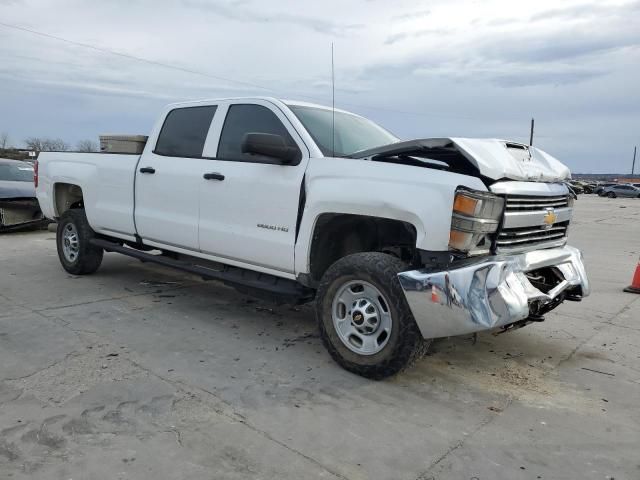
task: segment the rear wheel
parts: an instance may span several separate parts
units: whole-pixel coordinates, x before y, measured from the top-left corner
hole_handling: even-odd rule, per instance
[[[68,272],[76,275],[89,274],[95,272],[100,266],[103,256],[103,249],[90,244],[90,240],[95,237],[95,232],[91,228],[86,218],[84,210],[80,209],[70,209],[63,213],[58,223],[56,239],[57,239],[57,248],[59,259],[64,269]]]
[[[334,360],[349,371],[373,379],[382,379],[400,371],[425,354],[428,344],[422,337],[404,297],[403,291],[397,278],[397,273],[407,268],[405,264],[393,256],[375,252],[352,254],[337,261],[326,271],[319,286],[316,304],[316,313],[323,342]]]

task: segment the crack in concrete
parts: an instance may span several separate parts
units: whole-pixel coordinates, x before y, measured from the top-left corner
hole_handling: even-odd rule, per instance
[[[570,352],[569,354],[558,362],[555,369],[558,369],[564,364],[573,358],[573,357],[582,347],[588,343],[595,337],[602,332],[602,330],[595,328],[593,334],[579,342]],[[605,325],[618,326],[610,321],[617,318],[622,314],[629,310],[634,302],[635,303],[638,299],[635,299],[630,302],[622,307],[619,311],[612,316],[611,320],[599,322],[597,322],[601,325]]]
[[[254,432],[312,463],[339,479],[344,480],[349,480],[347,477],[325,465],[312,457],[298,450],[275,438],[271,435],[248,422],[246,418],[236,412],[233,406],[213,392],[202,388],[189,385],[179,380],[169,379],[130,359],[125,359],[138,368],[157,378],[174,386],[180,391],[184,393],[188,391],[198,391],[202,394],[212,396],[218,402],[228,407],[232,413],[226,411],[213,406],[212,409],[218,414],[234,422],[240,423]]]
[[[17,400],[22,395],[23,391],[22,389],[20,390],[16,390],[16,393],[14,397],[8,398],[2,401],[0,401],[0,406],[11,402]]]
[[[493,422],[493,421],[501,415],[493,414],[484,418],[470,434],[465,436],[452,444],[446,451],[432,462],[427,469],[418,475],[415,480],[435,480],[435,478],[429,474],[442,462],[450,455],[461,447],[478,432],[485,427]],[[502,412],[506,411],[513,402],[513,397],[507,395],[506,403],[502,409]]]
[[[168,430],[163,430],[160,432],[167,433],[172,433],[175,435],[176,439],[176,443],[181,447],[183,447],[182,440],[182,435],[180,431],[180,430],[173,428]]]
[[[471,438],[478,432],[493,421],[499,415],[493,415],[487,417],[468,435],[455,442],[439,457],[432,462],[427,469],[419,474],[416,480],[435,480],[435,477],[430,475],[434,468],[438,465],[454,452],[460,448]],[[593,339],[593,338],[603,331],[596,328],[592,335],[578,343],[570,352],[566,357],[559,361],[553,370],[557,370],[574,356],[578,350]],[[612,315],[611,320],[613,320],[630,309],[633,303],[640,299],[634,299],[623,307],[616,313]],[[513,398],[508,395],[506,404],[503,409],[503,413],[513,402]],[[618,327],[619,326],[609,321],[603,321],[598,324],[607,324]],[[551,371],[544,373],[544,376],[550,375]]]
[[[82,355],[83,353],[76,350],[68,353],[61,359],[57,360],[45,367],[44,367],[26,375],[10,378],[2,378],[1,381],[17,381],[27,379],[52,368],[67,360],[69,358]]]

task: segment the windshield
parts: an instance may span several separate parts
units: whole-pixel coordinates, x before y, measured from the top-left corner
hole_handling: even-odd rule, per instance
[[[33,167],[27,164],[23,165],[15,164],[0,164],[0,181],[11,181],[32,182],[34,175],[34,171]]]
[[[352,114],[335,111],[335,137],[332,136],[332,111],[327,109],[303,106],[289,105],[290,108],[307,130],[325,156],[346,156],[358,151],[369,149],[396,142],[400,140],[386,130],[369,120]]]

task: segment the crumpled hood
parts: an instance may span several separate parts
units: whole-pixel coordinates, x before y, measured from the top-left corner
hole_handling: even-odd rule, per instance
[[[571,178],[570,170],[556,158],[535,147],[499,139],[451,138],[429,138],[398,142],[354,153],[350,158],[366,158],[376,161],[383,161],[435,168],[440,168],[446,164],[446,170],[473,176],[480,176],[493,180],[507,179],[524,181],[557,182]]]
[[[17,198],[32,198],[36,197],[35,189],[33,183],[29,182],[13,181],[0,181],[0,199]]]
[[[450,140],[475,164],[484,176],[497,180],[504,178],[515,180],[534,181],[558,181],[571,179],[570,169],[554,157],[538,148],[503,140],[495,139],[451,138]]]

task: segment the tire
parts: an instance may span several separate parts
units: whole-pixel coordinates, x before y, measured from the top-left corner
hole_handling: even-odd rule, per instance
[[[99,267],[102,261],[103,255],[103,249],[92,245],[89,242],[95,235],[88,222],[85,213],[83,209],[69,209],[59,218],[56,235],[58,257],[64,269],[71,274],[78,275],[90,274],[96,271]]]
[[[329,267],[322,278],[317,292],[316,315],[322,340],[333,359],[346,370],[367,378],[379,380],[395,374],[406,368],[425,354],[430,342],[423,339],[404,296],[396,274],[406,269],[406,265],[393,256],[375,252],[353,254],[342,258]],[[375,314],[369,314],[378,327],[373,333],[354,331],[360,328],[372,329],[369,315],[360,327],[356,325],[370,309],[367,305],[362,313],[359,309],[364,299],[374,308]],[[343,329],[352,334],[339,333],[338,324],[343,325]],[[363,340],[362,345],[358,348],[358,341]],[[366,345],[373,346],[366,352]],[[361,286],[363,290],[354,294]],[[375,291],[382,295],[376,297]],[[351,300],[342,302],[346,297]]]
[[[608,192],[607,196],[609,197],[607,198],[616,198],[616,194],[613,192]]]

